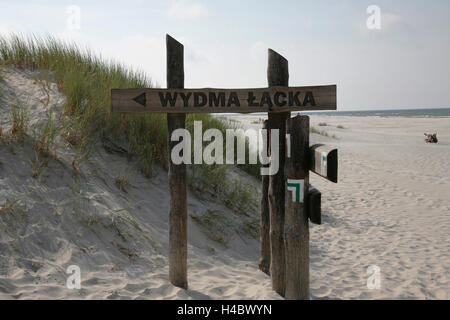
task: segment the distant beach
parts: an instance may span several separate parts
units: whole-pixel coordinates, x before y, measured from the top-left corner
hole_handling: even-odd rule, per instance
[[[311,294],[315,299],[450,299],[450,196],[450,122],[445,115],[449,113],[450,109],[421,110],[310,113],[311,143],[323,143],[338,147],[339,163],[338,184],[334,184],[310,173],[310,183],[322,192],[322,204],[323,226],[311,225],[310,256]],[[377,290],[367,289],[367,268],[372,265],[379,266],[381,274],[381,288]],[[242,122],[244,127],[259,127],[266,116],[251,115],[229,116],[231,120]],[[424,140],[424,133],[437,132],[439,144],[427,144]]]

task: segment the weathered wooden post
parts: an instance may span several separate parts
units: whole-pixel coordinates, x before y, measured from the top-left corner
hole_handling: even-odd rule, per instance
[[[270,271],[273,290],[282,296],[285,294],[285,250],[284,246],[285,184],[284,170],[285,160],[285,137],[286,133],[285,129],[286,119],[290,117],[290,112],[271,113],[269,108],[268,119],[269,130],[279,129],[279,154],[276,155],[271,152],[271,158],[278,155],[279,163],[279,169],[277,173],[269,176],[269,187],[268,192],[269,198],[270,220]],[[288,61],[283,57],[269,48],[268,53],[268,67],[267,74],[269,87],[276,86],[283,86],[287,87],[289,82]]]
[[[173,147],[179,142],[170,140],[173,131],[180,128],[185,128],[186,113],[167,113],[168,135],[168,157],[169,161],[168,172],[169,187],[170,191],[169,218],[169,277],[170,281],[173,285],[187,289],[188,285],[187,276],[187,212],[186,189],[186,165],[183,163],[176,165],[171,161],[171,154]],[[168,35],[166,35],[167,59],[167,88],[184,88],[184,50],[183,45]]]
[[[285,235],[286,261],[286,288],[285,299],[305,300],[310,298],[309,291],[309,229],[308,214],[305,203],[309,187],[309,116],[297,116],[287,120],[287,131],[291,138],[291,156],[286,159],[285,169],[287,194],[286,199]]]
[[[259,269],[265,273],[269,275],[270,273],[270,224],[269,201],[268,197],[269,181],[269,175],[262,175],[261,179],[262,181],[262,192],[261,201],[260,234],[260,250]],[[267,133],[266,150],[268,156],[270,153],[270,131],[268,130]],[[263,129],[268,129],[268,125],[268,120],[264,121]],[[263,167],[269,167],[268,163],[267,165],[263,165]]]
[[[180,141],[171,141],[172,133],[177,129],[185,129],[186,113],[223,113],[225,109],[229,113],[243,113],[268,112],[267,131],[278,130],[279,138],[278,154],[270,154],[271,159],[278,157],[279,166],[276,173],[262,177],[263,194],[261,201],[261,250],[260,269],[266,273],[270,272],[273,290],[284,297],[286,286],[285,242],[285,190],[286,123],[291,111],[322,110],[336,110],[336,85],[318,86],[288,87],[289,77],[287,60],[269,48],[267,73],[269,88],[241,89],[184,89],[184,46],[167,34],[166,38],[167,52],[167,89],[155,88],[141,88],[111,89],[111,111],[117,113],[167,113],[169,170],[168,175],[170,193],[169,216],[169,279],[172,284],[184,288],[188,288],[187,273],[187,222],[186,167],[184,163],[176,164],[172,162],[172,151]],[[303,276],[295,273],[302,271],[308,272],[308,267],[304,268],[293,253],[299,246],[292,224],[298,223],[303,238],[306,233],[302,231],[307,225],[290,211],[301,208],[302,220],[305,214],[303,206],[297,207],[289,203],[288,225],[286,231],[286,242],[288,257],[288,297],[293,297],[299,282],[292,278],[301,276],[300,283],[304,283]],[[324,146],[313,146],[310,151],[312,167],[302,163],[302,170],[310,170],[331,181],[337,182],[337,150]],[[309,204],[306,209],[312,222],[321,223],[320,211],[321,193],[317,191],[306,194]],[[296,127],[292,125],[290,153],[294,156],[294,168],[297,168],[297,159],[303,159],[303,152],[298,156],[298,136]],[[291,170],[291,163],[286,167],[292,171],[291,177],[299,176],[298,172]],[[304,138],[308,139],[308,129],[302,128]],[[308,254],[301,251],[301,256],[307,258]],[[306,172],[304,186],[308,187]],[[270,137],[266,143],[269,148]],[[302,245],[301,250],[306,250]]]

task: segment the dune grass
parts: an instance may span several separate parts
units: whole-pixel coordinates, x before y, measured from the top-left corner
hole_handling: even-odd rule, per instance
[[[126,140],[128,153],[132,157],[137,156],[144,176],[151,177],[151,166],[155,161],[167,168],[167,123],[165,114],[147,114],[143,115],[123,114],[115,114],[110,111],[110,92],[112,88],[150,88],[154,86],[150,78],[144,73],[113,61],[108,61],[94,54],[88,49],[83,49],[74,44],[60,41],[50,36],[43,37],[11,35],[7,37],[0,36],[0,66],[9,66],[46,71],[44,81],[55,81],[59,90],[66,96],[64,111],[69,123],[64,124],[62,135],[69,145],[80,148],[88,148],[91,142],[103,138],[118,142]],[[225,135],[225,130],[237,125],[207,114],[188,114],[185,127],[192,132],[194,120],[202,121],[203,132],[211,128],[219,129]],[[195,187],[200,188],[211,188],[211,182],[224,183],[215,179],[208,181],[211,177],[220,177],[224,166],[216,165],[198,177],[201,181],[197,181]],[[39,149],[45,148],[54,142],[53,127],[47,127],[40,134]],[[259,164],[254,165],[239,165],[241,169],[255,176],[259,175]],[[23,116],[18,108],[15,114],[18,132],[22,132]],[[196,165],[199,170],[205,170],[206,166]],[[249,201],[243,197],[242,202]]]
[[[311,127],[310,129],[310,133],[317,134],[325,137],[329,137],[337,140],[338,138],[335,134],[331,135],[327,132],[324,130],[319,130],[314,127]]]
[[[18,142],[23,142],[28,127],[29,119],[27,111],[27,109],[23,106],[18,103],[15,104],[11,106],[11,123],[12,121],[11,133],[12,137],[16,138]]]
[[[65,113],[70,116],[72,135],[84,140],[100,135],[117,138],[124,133],[127,137],[131,148],[138,156],[149,157],[143,145],[150,145],[154,150],[163,151],[166,147],[166,124],[164,115],[152,115],[138,116],[111,114],[110,109],[110,88],[152,87],[151,80],[141,72],[133,70],[117,63],[105,61],[94,55],[88,49],[82,50],[75,45],[61,42],[51,37],[43,38],[32,37],[24,38],[14,35],[7,38],[0,38],[0,65],[12,65],[24,68],[46,70],[51,71],[58,88],[66,97],[64,108]],[[156,155],[161,153],[152,153],[152,158]]]

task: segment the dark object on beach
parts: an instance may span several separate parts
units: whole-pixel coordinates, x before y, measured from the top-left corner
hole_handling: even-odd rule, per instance
[[[436,133],[434,134],[428,134],[424,133],[425,137],[426,135],[425,141],[428,143],[438,143],[437,135]]]

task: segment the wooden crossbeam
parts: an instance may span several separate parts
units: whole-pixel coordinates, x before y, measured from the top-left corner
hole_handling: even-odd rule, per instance
[[[112,112],[129,113],[226,113],[281,112],[315,110],[336,110],[336,85],[300,87],[291,87],[278,85],[267,88],[243,89],[215,89],[211,88],[197,89],[185,89],[181,88],[173,89],[145,88],[111,89],[111,104]]]

